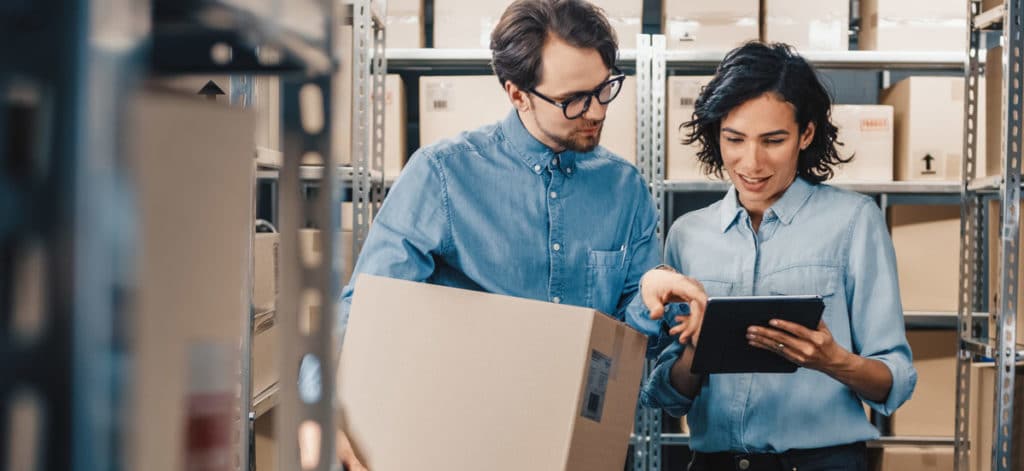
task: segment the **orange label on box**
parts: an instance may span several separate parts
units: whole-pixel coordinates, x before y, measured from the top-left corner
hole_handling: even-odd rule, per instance
[[[861,120],[860,124],[860,128],[862,132],[875,131],[888,131],[891,127],[888,119],[884,118],[866,118]]]

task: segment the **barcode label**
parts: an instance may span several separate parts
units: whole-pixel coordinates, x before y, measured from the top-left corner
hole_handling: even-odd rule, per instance
[[[592,350],[587,376],[587,380],[586,387],[584,391],[584,398],[581,416],[599,422],[601,421],[610,372],[612,365],[612,358],[596,350]]]

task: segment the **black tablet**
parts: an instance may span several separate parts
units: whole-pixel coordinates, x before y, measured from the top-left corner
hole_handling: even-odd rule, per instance
[[[770,320],[779,319],[790,321],[811,329],[817,329],[824,307],[821,296],[754,296],[750,297],[709,297],[699,340],[690,370],[696,374],[729,373],[791,373],[797,370],[797,365],[773,352],[750,346],[746,337],[748,327],[752,325],[767,327]]]

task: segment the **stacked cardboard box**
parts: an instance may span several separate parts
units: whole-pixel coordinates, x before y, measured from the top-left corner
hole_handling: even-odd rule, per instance
[[[490,35],[511,0],[480,0],[469,2],[458,0],[434,0],[434,48],[485,49],[490,48]],[[620,49],[634,49],[636,45],[636,36],[641,32],[642,2],[634,1],[596,0],[592,2],[603,9],[617,37]]]
[[[836,167],[835,182],[856,181],[887,182],[893,180],[893,137],[894,127],[892,106],[884,105],[834,105],[832,109],[832,121],[839,128],[837,140],[843,144],[837,147],[842,158],[854,158],[850,162]]]
[[[680,128],[683,124],[692,119],[695,101],[704,86],[711,80],[712,76],[674,76],[668,78],[667,83],[666,146],[665,179],[670,180],[700,180],[712,178],[704,175],[696,154],[700,144],[683,145],[684,140],[689,136],[689,128]]]
[[[425,46],[423,14],[424,7],[423,0],[388,0],[387,4],[386,27],[386,39],[388,48],[421,48]]]
[[[957,332],[953,330],[911,330],[906,333],[913,355],[913,362],[918,374],[918,381],[912,397],[895,412],[892,418],[892,434],[899,436],[938,436],[949,437],[953,435],[955,413],[956,361],[958,349]]]
[[[759,39],[759,0],[724,0],[715,2],[697,2],[667,1],[663,3],[663,26],[668,49],[722,51],[731,49],[749,41]]]
[[[963,77],[929,77],[913,76],[899,82],[882,92],[881,103],[893,106],[895,121],[895,178],[900,181],[960,181],[963,151],[964,83]],[[980,163],[985,155],[984,141],[981,137],[986,126],[984,109],[978,109],[978,142],[977,155]],[[979,98],[979,108],[983,108],[983,100]],[[985,96],[982,89],[979,97]],[[981,162],[979,168],[985,168]]]
[[[363,275],[359,278],[338,372],[339,401],[346,430],[366,466],[377,471],[394,471],[410,469],[482,469],[494,470],[553,469],[597,471],[621,471],[624,466],[642,372],[646,340],[643,335],[601,313],[583,308]],[[463,433],[484,430],[488,433]]]
[[[960,206],[918,205],[897,205],[889,208],[889,225],[896,252],[901,300],[905,311],[954,312],[958,310],[958,290],[960,223]]]
[[[967,27],[966,13],[967,7],[964,2],[957,0],[860,0],[861,27],[859,41],[860,49],[867,50],[902,51],[952,51],[961,52],[966,49]]]
[[[781,42],[793,45],[799,52],[814,51],[828,51],[847,50],[849,46],[849,0],[763,0],[763,10],[762,39],[769,42]]]

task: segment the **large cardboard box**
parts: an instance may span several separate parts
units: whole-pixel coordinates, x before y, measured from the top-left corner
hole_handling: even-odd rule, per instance
[[[280,235],[275,233],[257,233],[254,235],[253,292],[252,303],[255,312],[262,312],[275,309],[275,304],[278,292],[278,266],[280,254]]]
[[[861,27],[859,38],[859,47],[863,50],[908,51],[950,51],[961,52],[966,49],[967,27],[967,5],[959,0],[860,0]]]
[[[892,434],[899,436],[941,436],[948,437],[953,435],[955,414],[956,361],[958,349],[957,331],[953,330],[909,330],[906,335],[913,354],[913,363],[918,375],[918,381],[912,397],[892,415]]]
[[[763,0],[763,12],[762,39],[769,42],[782,42],[794,46],[799,52],[848,50],[849,46],[849,15],[850,7],[849,0]]]
[[[667,1],[663,3],[663,27],[668,49],[712,51],[725,51],[730,50],[748,41],[759,39],[759,15],[760,9],[759,0],[723,0],[715,2],[701,2]]]
[[[954,447],[925,447],[903,446],[886,446],[880,453],[879,461],[870,468],[874,471],[949,471],[954,469]]]
[[[241,450],[231,445],[238,442],[238,392],[241,382],[238,351],[243,331],[243,319],[250,314],[254,177],[254,116],[217,103],[154,92],[144,92],[132,99],[126,122],[126,160],[135,182],[138,246],[133,273],[137,276],[133,296],[130,344],[135,365],[128,407],[133,411],[126,426],[125,468],[164,471],[188,469],[202,460],[236,460]]]
[[[424,76],[420,78],[420,145],[424,146],[504,119],[513,109],[508,97],[494,75],[480,76]],[[636,163],[636,88],[635,77],[628,76],[619,95],[608,107],[600,144],[628,161]],[[550,105],[537,101],[541,107]]]
[[[469,2],[458,0],[434,0],[434,38],[433,47],[438,48],[476,49],[489,49],[491,33],[512,0],[480,0]],[[636,37],[642,30],[642,1],[595,0],[591,2],[603,9],[608,20],[616,34],[620,49],[636,49]]]
[[[278,364],[279,332],[276,328],[276,311],[265,311],[254,316],[253,323],[253,338],[251,346],[252,356],[251,366],[252,386],[251,391],[254,399],[278,383],[280,376],[280,370]]]
[[[712,78],[711,76],[672,76],[667,79],[666,150],[666,170],[665,179],[670,180],[703,180],[716,177],[705,176],[696,155],[699,144],[684,145],[683,143],[689,132],[687,128],[680,128],[684,123],[692,119],[694,104],[701,90]]]
[[[421,48],[425,46],[423,4],[423,0],[388,0],[387,4],[386,25],[386,48]]]
[[[276,471],[279,465],[278,458],[278,451],[273,408],[266,413],[256,418],[253,424],[254,446],[253,455],[255,467],[255,471]]]
[[[988,299],[989,311],[994,313],[1002,310],[1001,297],[1000,259],[1002,251],[1002,220],[1001,201],[993,200],[988,202],[988,231],[987,236],[989,258],[988,263]],[[1017,289],[1017,302],[1016,343],[1020,345],[1024,344],[1024,315],[1024,296],[1021,292],[1022,283],[1018,273],[1016,291]],[[995,316],[989,316],[989,339],[995,339],[999,319]],[[1018,245],[1018,271],[1022,269],[1021,261],[1024,256],[1024,243]],[[1019,218],[1024,215],[1024,206],[1019,206],[1020,210]]]
[[[900,181],[957,181],[961,178],[964,126],[964,79],[960,77],[928,77],[914,76],[905,79],[882,91],[880,101],[894,107],[895,127],[895,178]],[[985,154],[984,138],[985,114],[983,109],[979,109],[977,156],[980,162]],[[984,90],[979,90],[979,108],[983,107]],[[979,168],[985,168],[982,162]]]
[[[389,74],[385,77],[384,136],[384,166],[383,170],[386,177],[393,177],[398,175],[404,166],[407,156],[406,125],[406,96],[403,82],[400,75],[395,74]],[[374,103],[375,99],[371,98],[370,103]]]
[[[974,471],[992,471],[993,432],[995,425],[995,402],[996,371],[994,363],[976,363],[971,365],[971,377],[969,399],[969,428],[968,432],[970,445],[969,470]],[[1015,367],[1014,394],[1014,411],[1012,420],[1013,436],[1011,443],[1019,444],[1013,448],[1009,469],[1017,471],[1024,470],[1024,456],[1019,445],[1024,434],[1024,410],[1021,406],[1024,401],[1024,362],[1018,362]]]
[[[953,312],[958,311],[958,289],[960,226],[960,206],[941,205],[897,205],[889,207],[889,224],[896,253],[901,298],[904,311]]]
[[[837,140],[843,144],[837,147],[842,158],[854,158],[850,162],[836,167],[834,182],[856,181],[887,182],[893,180],[893,135],[894,131],[893,108],[887,105],[834,105],[832,109],[832,121],[839,128]]]
[[[420,147],[432,144],[442,139],[452,138],[460,133],[502,120],[513,109],[508,97],[495,75],[483,75],[479,76],[421,76],[419,81]]]
[[[339,400],[345,428],[364,464],[376,471],[423,469],[514,471],[524,470],[621,471],[624,467],[644,361],[645,337],[624,324],[591,309],[363,275],[358,280],[338,373]]]
[[[299,240],[300,254],[306,266],[318,266],[323,256],[322,248],[323,244],[321,231],[316,229],[299,229]],[[354,267],[355,261],[352,255],[353,239],[353,234],[351,230],[344,229],[340,234],[341,240],[336,252],[343,257],[342,273],[343,281],[347,281],[351,275]]]

